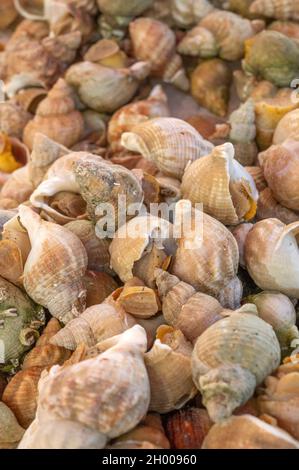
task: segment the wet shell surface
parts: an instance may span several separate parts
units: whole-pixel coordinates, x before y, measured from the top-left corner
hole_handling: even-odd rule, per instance
[[[121,144],[129,150],[140,153],[146,158],[154,162],[157,166],[164,174],[177,178],[181,178],[188,162],[195,160],[200,157],[209,154],[213,147],[211,143],[202,138],[200,134],[191,126],[187,123],[179,119],[173,118],[155,118],[134,127],[131,132],[126,132],[122,135]]]
[[[40,132],[57,142],[67,147],[70,147],[78,142],[83,133],[83,119],[79,111],[76,110],[71,89],[63,79],[60,79],[49,92],[47,98],[41,102],[37,109],[36,114],[33,120],[29,122],[24,130],[23,138],[26,145],[31,149],[33,148],[33,140],[36,132]]]

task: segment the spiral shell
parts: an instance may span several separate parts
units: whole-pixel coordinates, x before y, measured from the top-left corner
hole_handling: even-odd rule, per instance
[[[122,149],[120,142],[122,133],[130,131],[136,125],[149,119],[157,117],[166,117],[170,114],[167,104],[167,97],[160,85],[156,85],[153,89],[147,99],[128,104],[122,107],[122,108],[115,112],[109,122],[107,134],[107,138],[112,151],[118,151]]]
[[[0,402],[0,449],[10,449],[16,448],[23,435],[25,431],[19,424],[13,413],[4,403]]]
[[[112,241],[109,248],[111,259],[110,263],[112,268],[124,283],[133,277],[134,264],[149,254],[155,247],[161,252],[166,252],[173,249],[172,230],[172,224],[166,220],[147,214],[149,215],[139,216],[132,219],[126,224],[119,228]]]
[[[277,202],[272,193],[270,188],[266,187],[265,189],[260,192],[259,196],[257,212],[257,220],[261,220],[269,218],[275,218],[286,224],[290,224],[299,220],[299,215],[293,211],[288,209]]]
[[[14,5],[14,1],[12,0],[3,0],[5,1],[1,2],[0,13],[1,20],[0,21],[0,28],[1,30],[6,28],[15,20],[17,16],[17,12]]]
[[[295,211],[299,211],[299,196],[297,190],[298,182],[297,167],[298,165],[297,161],[299,157],[299,142],[290,140],[288,140],[279,145],[272,146],[260,155],[260,159],[266,181],[273,194],[274,198],[283,205],[283,206]]]
[[[234,149],[232,143],[227,143],[213,149],[211,154],[197,160],[187,167],[183,176],[181,189],[183,197],[190,200],[193,204],[202,203],[204,211],[217,219],[224,224],[235,224],[243,220],[249,220],[254,217],[255,213],[258,194],[253,179],[239,163],[234,158]]]
[[[178,240],[178,248],[173,259],[170,272],[175,275],[181,280],[191,285],[197,290],[217,297],[223,288],[235,278],[237,272],[239,259],[238,246],[233,236],[225,226],[215,219],[204,213],[197,210],[192,210],[191,217],[191,227],[181,227],[181,234]],[[176,208],[176,212],[180,210],[184,205],[186,201],[182,200],[177,203]],[[199,232],[198,227],[201,227]]]
[[[137,60],[149,62],[152,75],[161,78],[166,82],[171,83],[184,91],[188,91],[189,87],[189,82],[184,70],[181,57],[175,52],[176,43],[175,34],[166,24],[151,18],[139,18],[130,23],[129,28],[130,36],[132,43],[134,56]]]
[[[286,139],[294,140],[298,140],[298,121],[299,109],[294,109],[296,110],[291,111],[284,115],[278,123],[273,136],[273,144],[276,145],[282,144]]]
[[[168,449],[170,448],[170,444],[165,434],[161,420],[160,416],[158,414],[150,413],[141,421],[137,427],[113,441],[113,443],[108,447],[112,449],[116,449],[141,448],[147,448]]]
[[[92,306],[86,309],[79,317],[72,320],[50,340],[51,344],[73,350],[82,343],[89,347],[96,345],[99,342],[111,337],[119,334],[130,328],[136,323],[131,315],[126,313],[122,307],[111,299],[100,304]]]
[[[198,292],[190,285],[181,281],[176,277],[160,269],[156,269],[156,283],[158,288],[159,294],[162,299],[162,311],[165,319],[168,324],[181,330],[185,336],[189,341],[193,342],[212,324],[222,318],[220,313],[223,309],[220,303],[214,298],[206,294]]]
[[[69,231],[58,225],[44,221],[28,207],[23,205],[18,208],[21,224],[27,229],[32,248],[24,268],[23,280],[24,286],[29,295],[39,303],[48,308],[51,314],[65,323],[84,310],[86,292],[84,288],[82,279],[87,266],[87,257],[86,252],[80,240]]]
[[[166,432],[173,449],[201,449],[203,441],[213,423],[212,423],[206,410],[192,407],[181,410],[177,411],[168,416],[167,415],[166,428]]]
[[[296,42],[281,33],[274,31],[263,31],[252,38],[247,40],[245,44],[245,57],[242,64],[245,72],[251,74],[262,77],[263,79],[268,80],[278,86],[284,86],[288,87],[292,81],[298,76],[298,71],[299,51]]]
[[[133,128],[131,132],[126,132],[122,135],[121,144],[129,150],[139,152],[146,158],[154,162],[164,174],[180,179],[188,162],[195,160],[200,157],[209,153],[213,147],[211,143],[203,139],[199,133],[191,126],[187,123],[177,118],[156,118],[140,124]]]
[[[229,96],[232,75],[231,71],[226,63],[220,59],[212,59],[203,62],[197,66],[191,75],[191,93],[198,103],[216,115],[224,117],[227,113],[228,108]]]
[[[299,373],[298,364],[291,365],[291,369],[287,367],[292,363],[280,366],[274,375],[267,378],[265,382],[265,386],[261,389],[258,398],[258,403],[260,411],[274,417],[280,427],[291,434],[295,439],[299,439],[299,431],[298,427],[299,419],[298,410],[299,388]]]
[[[36,132],[41,132],[53,140],[67,147],[70,147],[78,142],[83,132],[83,119],[79,111],[76,111],[71,89],[63,79],[59,79],[58,81],[50,91],[46,99],[41,102],[37,109],[36,114],[33,120],[29,122],[24,130],[23,138],[26,145],[32,150],[34,138]]]
[[[143,355],[146,349],[146,337],[144,329],[137,325],[121,335],[113,338],[110,348],[96,357],[79,362],[64,368],[57,366],[51,369],[49,374],[43,376],[39,384],[39,395],[37,415],[35,420],[26,432],[18,448],[46,448],[50,445],[52,449],[89,448],[97,449],[105,447],[107,440],[117,437],[134,428],[147,412],[150,399],[149,383],[143,359]],[[83,412],[81,404],[83,399],[85,404]],[[119,392],[121,387],[122,393],[120,399]]]
[[[203,403],[206,407],[212,420],[217,422],[229,417],[235,408],[245,403],[252,395],[256,386],[262,382],[280,363],[280,347],[272,327],[254,314],[244,312],[240,313],[235,312],[229,316],[220,320],[210,327],[197,339],[192,355],[192,370],[194,382],[202,393]]]
[[[32,119],[32,115],[21,107],[20,105],[13,100],[8,100],[0,103],[0,121],[1,131],[8,135],[13,136],[17,138],[22,138],[23,131],[27,123]]]
[[[191,366],[191,356],[192,348],[191,344],[187,342],[180,330],[175,330],[171,327],[161,325],[157,331],[157,338],[150,351],[145,354],[145,363],[149,377],[151,392],[151,399],[149,409],[161,413],[165,413],[175,409],[179,409],[197,393],[197,391],[192,381]]]
[[[47,172],[51,165],[58,159],[64,155],[70,152],[67,148],[61,145],[40,132],[36,132],[34,136],[33,146],[28,165],[28,171],[29,177],[35,188],[40,184]]]
[[[62,74],[69,64],[73,62],[81,42],[81,33],[77,31],[71,32],[67,34],[62,34],[58,36],[49,36],[49,29],[47,24],[43,22],[36,22],[28,20],[23,20],[17,27],[7,44],[5,50],[5,77],[7,81],[15,76],[24,73],[42,82],[47,86],[52,86]]]
[[[206,59],[217,56],[219,49],[215,38],[212,32],[205,28],[198,25],[188,31],[181,41],[178,43],[177,49],[180,54],[192,56],[199,56]]]
[[[127,17],[140,15],[143,11],[150,7],[153,1],[154,0],[130,0],[125,3],[121,0],[115,0],[112,2],[108,0],[97,0],[98,6],[101,12],[107,15],[116,16],[116,17],[121,16]]]
[[[277,219],[272,218],[260,221],[254,226],[247,236],[245,246],[245,259],[248,272],[256,284],[263,290],[276,290],[288,296],[299,297],[298,264],[298,247],[296,237],[298,232],[299,222],[294,222],[288,225],[286,225]]]
[[[256,126],[255,107],[252,99],[248,99],[245,103],[240,105],[238,109],[231,113],[228,122],[230,126],[229,139],[233,143],[235,150],[235,157],[237,161],[243,165],[249,165],[254,164],[258,151],[255,141],[256,133]]]
[[[10,367],[17,366],[21,357],[25,351],[29,350],[34,344],[39,335],[38,330],[43,324],[45,320],[44,316],[44,312],[42,308],[34,303],[24,292],[14,285],[0,277],[0,327],[1,359],[2,366],[7,366],[8,371]]]
[[[104,271],[111,275],[111,269],[109,268],[110,258],[109,250],[110,240],[96,237],[95,230],[94,226],[92,222],[87,220],[75,220],[77,221],[69,222],[63,227],[66,228],[76,235],[81,241],[85,248],[87,254],[88,260],[88,269],[94,271]]]
[[[299,21],[299,4],[298,0],[255,0],[250,7],[250,12],[256,14],[279,19],[284,20],[292,19]]]
[[[192,52],[192,55],[198,55],[202,57],[207,57],[207,47],[205,42],[208,41],[208,56],[214,55],[218,54],[220,58],[231,61],[238,60],[242,58],[244,54],[244,42],[249,38],[255,35],[258,29],[263,28],[263,22],[251,22],[247,19],[241,17],[234,13],[215,9],[201,20],[195,29],[188,32],[186,39],[182,39],[187,43],[186,50],[183,45],[178,47],[181,53],[188,53]],[[188,38],[190,42],[188,43]]]
[[[75,87],[82,102],[90,108],[99,112],[113,112],[130,101],[136,92],[138,88],[140,81],[147,76],[149,70],[147,64],[140,62],[133,65],[127,69],[117,69],[106,67],[102,65],[86,61],[72,65],[67,71],[65,77],[68,84]]]
[[[272,326],[276,334],[281,346],[282,354],[284,357],[290,350],[290,345],[294,339],[299,338],[299,334],[296,325],[296,312],[293,304],[287,296],[278,292],[272,291],[264,291],[255,295],[247,297],[246,301],[255,304],[258,310],[259,317],[261,318]]]
[[[203,443],[203,449],[299,449],[299,442],[292,438],[288,433],[277,427],[269,424],[256,417],[245,414],[241,416],[233,416],[221,423],[215,424],[210,430]]]
[[[209,0],[199,0],[195,1],[191,0],[170,0],[171,13],[172,17],[176,25],[180,27],[187,28],[195,24],[203,18],[209,13],[213,10],[213,6]]]
[[[14,171],[10,177],[3,185],[0,192],[0,201],[6,198],[11,200],[15,203],[10,207],[17,207],[19,204],[28,200],[34,189],[32,182],[30,180],[29,175],[28,166],[25,166]]]
[[[125,205],[127,218],[131,218],[128,209],[131,204],[135,205],[136,210],[140,209],[143,199],[143,193],[141,185],[139,181],[131,171],[119,165],[110,165],[98,158],[83,158],[78,160],[74,165],[75,180],[78,185],[80,194],[87,205],[87,212],[92,221],[97,224],[96,232],[99,237],[101,230],[105,231],[106,225],[109,225],[106,229],[111,236],[118,229],[116,213],[118,215],[118,208],[121,200],[123,200]],[[103,207],[109,204],[109,211],[105,216],[103,213]]]

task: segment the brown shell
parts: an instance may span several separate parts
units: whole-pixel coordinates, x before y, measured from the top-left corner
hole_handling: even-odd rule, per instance
[[[149,62],[151,67],[151,72],[153,76],[163,78],[164,81],[172,83],[186,92],[189,87],[189,83],[182,65],[182,58],[175,52],[176,41],[174,32],[164,23],[151,18],[138,18],[130,23],[129,30],[133,48],[133,53],[136,59]]]
[[[170,441],[172,449],[201,449],[203,441],[209,430],[213,424],[206,410],[192,407],[181,410],[179,410],[167,416],[165,425],[166,433]]]
[[[83,133],[84,127],[83,117],[80,112],[76,110],[75,103],[73,97],[72,91],[63,79],[59,79],[50,91],[45,99],[38,106],[34,119],[30,121],[24,130],[23,138],[26,145],[32,150],[34,138],[36,132],[41,132],[53,140],[67,147],[71,147],[79,141]]]
[[[87,308],[93,305],[99,304],[103,302],[112,292],[118,288],[118,285],[114,278],[108,274],[104,272],[99,272],[87,270],[84,278],[84,282],[87,293],[86,294],[86,306]]]

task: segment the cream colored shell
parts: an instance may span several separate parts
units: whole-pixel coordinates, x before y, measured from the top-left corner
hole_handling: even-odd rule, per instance
[[[280,346],[272,327],[254,314],[245,312],[240,313],[235,312],[212,325],[197,339],[192,355],[192,370],[194,382],[201,392],[203,399],[203,403],[206,407],[212,420],[216,422],[229,417],[236,408],[246,402],[253,394],[255,389],[280,363]]]
[[[243,220],[248,220],[254,217],[258,195],[253,179],[249,173],[234,159],[234,149],[232,143],[226,143],[213,149],[211,154],[201,158],[192,163],[187,167],[183,176],[181,188],[183,198],[190,199],[193,204],[202,203],[204,212],[214,217],[226,225],[236,224]]]
[[[140,153],[146,158],[154,162],[162,173],[181,179],[188,162],[193,161],[211,152],[213,145],[202,137],[191,125],[186,122],[176,118],[156,118],[140,124],[133,128],[131,132],[126,132],[122,135],[121,144],[129,150]]]
[[[294,222],[288,225],[286,225],[277,219],[271,218],[257,222],[247,236],[245,246],[245,260],[247,269],[250,275],[258,286],[265,290],[277,290],[286,295],[299,298],[299,251],[296,237],[299,230],[299,222]]]
[[[39,384],[39,395],[37,415],[35,420],[27,430],[19,446],[22,449],[28,448],[77,449],[87,448],[98,449],[105,447],[107,441],[120,435],[135,427],[147,412],[150,399],[150,393],[149,382],[143,359],[143,355],[146,349],[146,334],[142,327],[137,325],[126,332],[113,338],[110,342],[111,347],[101,354],[93,358],[65,367],[54,366],[48,374],[44,374]]]
[[[56,224],[44,221],[29,207],[22,205],[19,208],[20,223],[27,229],[31,244],[31,250],[24,267],[23,282],[27,293],[38,303],[48,308],[51,314],[65,323],[84,311],[86,291],[83,284],[83,279],[87,266],[87,257],[85,249],[80,240],[68,230]]]

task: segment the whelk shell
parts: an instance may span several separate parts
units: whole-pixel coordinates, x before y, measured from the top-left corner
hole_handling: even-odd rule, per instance
[[[202,137],[193,127],[186,122],[176,118],[166,118],[151,119],[134,127],[131,132],[124,132],[121,139],[121,144],[129,150],[140,153],[146,158],[154,162],[160,170],[166,175],[181,179],[188,162],[195,160],[208,153],[212,150],[213,145]]]
[[[173,413],[166,418],[166,432],[171,444],[172,448],[177,449],[201,449],[203,441],[209,430],[213,424],[206,410],[192,407],[186,409],[180,410]]]
[[[178,240],[178,247],[174,256],[170,269],[171,274],[175,275],[181,280],[192,285],[195,289],[210,295],[217,297],[224,288],[236,277],[239,259],[238,246],[235,239],[228,229],[217,220],[202,212],[192,208],[191,217],[191,227],[186,227],[186,223],[181,225],[181,234]],[[181,200],[176,205],[176,213],[179,214],[184,208],[185,203],[187,202],[187,211],[190,204],[187,200]],[[200,220],[201,232],[198,231],[197,226]]]
[[[266,413],[276,419],[279,426],[291,434],[294,438],[299,439],[299,430],[298,426],[299,420],[298,410],[299,388],[299,371],[298,364],[294,363],[290,369],[287,368],[288,364],[280,366],[274,376],[270,376],[265,380],[265,385],[260,391],[258,398],[258,404],[261,412]]]
[[[285,207],[295,211],[299,211],[299,195],[298,191],[299,177],[298,170],[297,172],[299,157],[299,142],[297,141],[288,140],[279,145],[272,146],[267,150],[260,154],[259,158],[262,166],[265,179],[275,199]]]
[[[130,23],[129,28],[130,36],[132,43],[133,53],[137,60],[148,62],[150,65],[152,75],[161,78],[166,82],[171,83],[184,91],[188,91],[189,86],[189,82],[184,70],[181,57],[175,52],[176,42],[175,34],[166,24],[151,18],[138,18]]]
[[[87,257],[85,249],[80,240],[71,232],[56,224],[44,221],[28,207],[21,205],[19,209],[19,216],[22,225],[27,229],[32,248],[25,264],[23,278],[23,284],[29,295],[39,303],[49,309],[50,313],[61,321],[65,323],[84,311],[86,290],[83,285],[83,279],[87,266]]]
[[[248,272],[256,284],[263,290],[276,290],[286,295],[298,298],[299,294],[298,271],[298,246],[296,237],[299,227],[299,221],[287,225],[275,218],[270,218],[257,222],[247,236],[245,246],[245,259]]]
[[[299,4],[298,0],[255,0],[250,7],[250,12],[268,17],[277,18],[277,19],[286,20],[288,19],[299,20]]]
[[[203,449],[299,449],[299,442],[292,438],[288,433],[277,427],[273,426],[258,418],[251,415],[245,414],[241,416],[233,416],[223,422],[215,424],[210,430],[203,443]]]
[[[124,283],[133,277],[133,271],[135,263],[140,260],[152,251],[156,247],[159,252],[164,252],[164,254],[173,249],[172,230],[172,224],[165,219],[159,218],[149,214],[148,215],[140,216],[134,218],[118,229],[110,245],[109,249],[111,257],[111,267],[118,275]]]
[[[76,235],[81,241],[85,248],[87,254],[88,260],[88,269],[92,271],[104,271],[111,275],[112,271],[109,267],[110,261],[110,257],[109,250],[110,240],[106,238],[100,238],[96,237],[95,230],[94,226],[92,222],[87,220],[75,220],[77,221],[69,222],[63,227],[66,228]]]
[[[44,330],[41,336],[38,340],[35,346],[25,357],[23,364],[23,370],[19,371],[9,382],[3,395],[3,400],[15,414],[20,424],[26,429],[35,418],[37,404],[38,388],[38,384],[42,371],[46,368],[56,364],[63,364],[71,355],[70,351],[60,347],[49,344],[50,338],[61,328],[57,319],[52,318]]]
[[[273,144],[276,145],[282,144],[286,139],[294,140],[298,140],[298,123],[299,109],[294,109],[296,110],[291,111],[284,115],[278,123],[273,136]]]
[[[67,147],[70,147],[78,142],[83,133],[84,125],[82,115],[76,109],[72,91],[66,82],[61,77],[49,92],[47,97],[38,106],[34,119],[29,122],[25,128],[23,136],[25,144],[31,149],[33,148],[34,137],[36,132],[41,132],[53,140]]]
[[[219,302],[214,298],[206,294],[198,292],[190,285],[181,281],[176,277],[160,269],[156,269],[156,282],[160,296],[162,300],[162,309],[163,315],[167,323],[172,326],[181,330],[185,336],[189,341],[193,342],[212,324],[222,318],[220,314],[223,308]]]
[[[150,351],[145,354],[145,363],[149,377],[151,392],[151,399],[149,409],[161,413],[165,413],[175,409],[179,409],[188,401],[196,395],[197,391],[192,381],[191,366],[191,361],[192,345],[186,340],[181,332],[165,325],[158,327],[156,339]]]
[[[140,81],[146,77],[149,71],[149,66],[143,62],[139,62],[126,69],[115,69],[91,62],[85,61],[73,65],[66,71],[66,81],[76,89],[81,100],[84,104],[95,111],[112,113],[130,101],[138,89]]]
[[[2,278],[0,278],[0,343],[4,349],[1,356],[1,365],[9,371],[10,368],[19,364],[19,360],[25,351],[29,350],[33,346],[39,335],[38,330],[43,324],[45,320],[43,309],[37,305],[19,288]]]
[[[217,422],[229,417],[236,408],[246,402],[253,394],[255,389],[271,372],[277,368],[280,362],[280,346],[272,327],[254,314],[244,311],[244,306],[242,313],[234,312],[227,317],[220,320],[208,328],[196,341],[192,355],[192,369],[193,379],[202,394],[203,402],[207,409],[212,420]]]
[[[281,33],[274,31],[263,31],[245,42],[245,57],[242,63],[244,71],[270,81],[280,87],[284,86],[288,87],[292,81],[298,76],[298,71],[299,51],[296,42]]]
[[[258,310],[259,317],[261,318],[272,326],[276,334],[281,346],[282,354],[284,356],[289,352],[292,341],[299,338],[298,328],[296,326],[296,312],[293,304],[289,298],[280,292],[270,291],[263,291],[263,292],[247,297],[246,301],[255,304]]]
[[[88,307],[102,303],[110,294],[118,288],[118,285],[114,278],[105,272],[87,271],[84,277],[84,283],[86,290],[86,307]]]
[[[105,447],[108,440],[117,437],[135,427],[147,412],[150,399],[149,381],[144,364],[143,355],[146,349],[146,336],[142,327],[137,325],[121,335],[114,337],[110,342],[110,348],[96,357],[62,368],[56,366],[50,370],[50,374],[44,374],[39,385],[39,397],[37,415],[35,420],[26,432],[18,448],[50,448],[90,448],[97,449]],[[81,404],[84,396],[85,405],[83,412]],[[122,388],[121,400],[118,392]]]
[[[279,219],[282,223],[289,224],[295,222],[299,220],[299,215],[293,211],[285,207],[278,203],[274,197],[270,188],[266,187],[265,189],[260,192],[259,196],[257,212],[256,216],[258,220],[273,218]]]
[[[198,65],[192,73],[191,76],[191,95],[197,100],[199,104],[215,114],[223,117],[227,114],[231,81],[232,76],[231,71],[226,63],[220,59],[215,58],[210,60],[205,61]]]
[[[120,142],[122,133],[125,132],[131,131],[134,126],[149,119],[157,117],[167,117],[170,113],[167,104],[167,97],[160,85],[156,85],[152,90],[148,98],[147,99],[131,103],[122,107],[114,113],[109,122],[107,136],[108,141],[113,152],[122,150],[123,148]]]
[[[50,340],[51,344],[64,347],[67,349],[74,350],[82,343],[89,347],[94,346],[99,342],[119,334],[130,328],[136,323],[133,317],[129,314],[117,303],[113,299],[109,299],[98,305],[94,305],[86,309],[79,317],[72,320]]]
[[[25,431],[19,424],[13,413],[4,403],[0,402],[0,449],[10,449],[16,448],[23,435]]]
[[[253,179],[239,163],[234,158],[234,149],[232,143],[226,143],[221,146],[215,147],[210,154],[199,159],[192,163],[187,167],[183,176],[181,189],[183,197],[190,200],[193,204],[202,203],[204,211],[226,225],[235,224],[243,220],[249,220],[254,217],[256,209],[256,203],[258,195]]]

